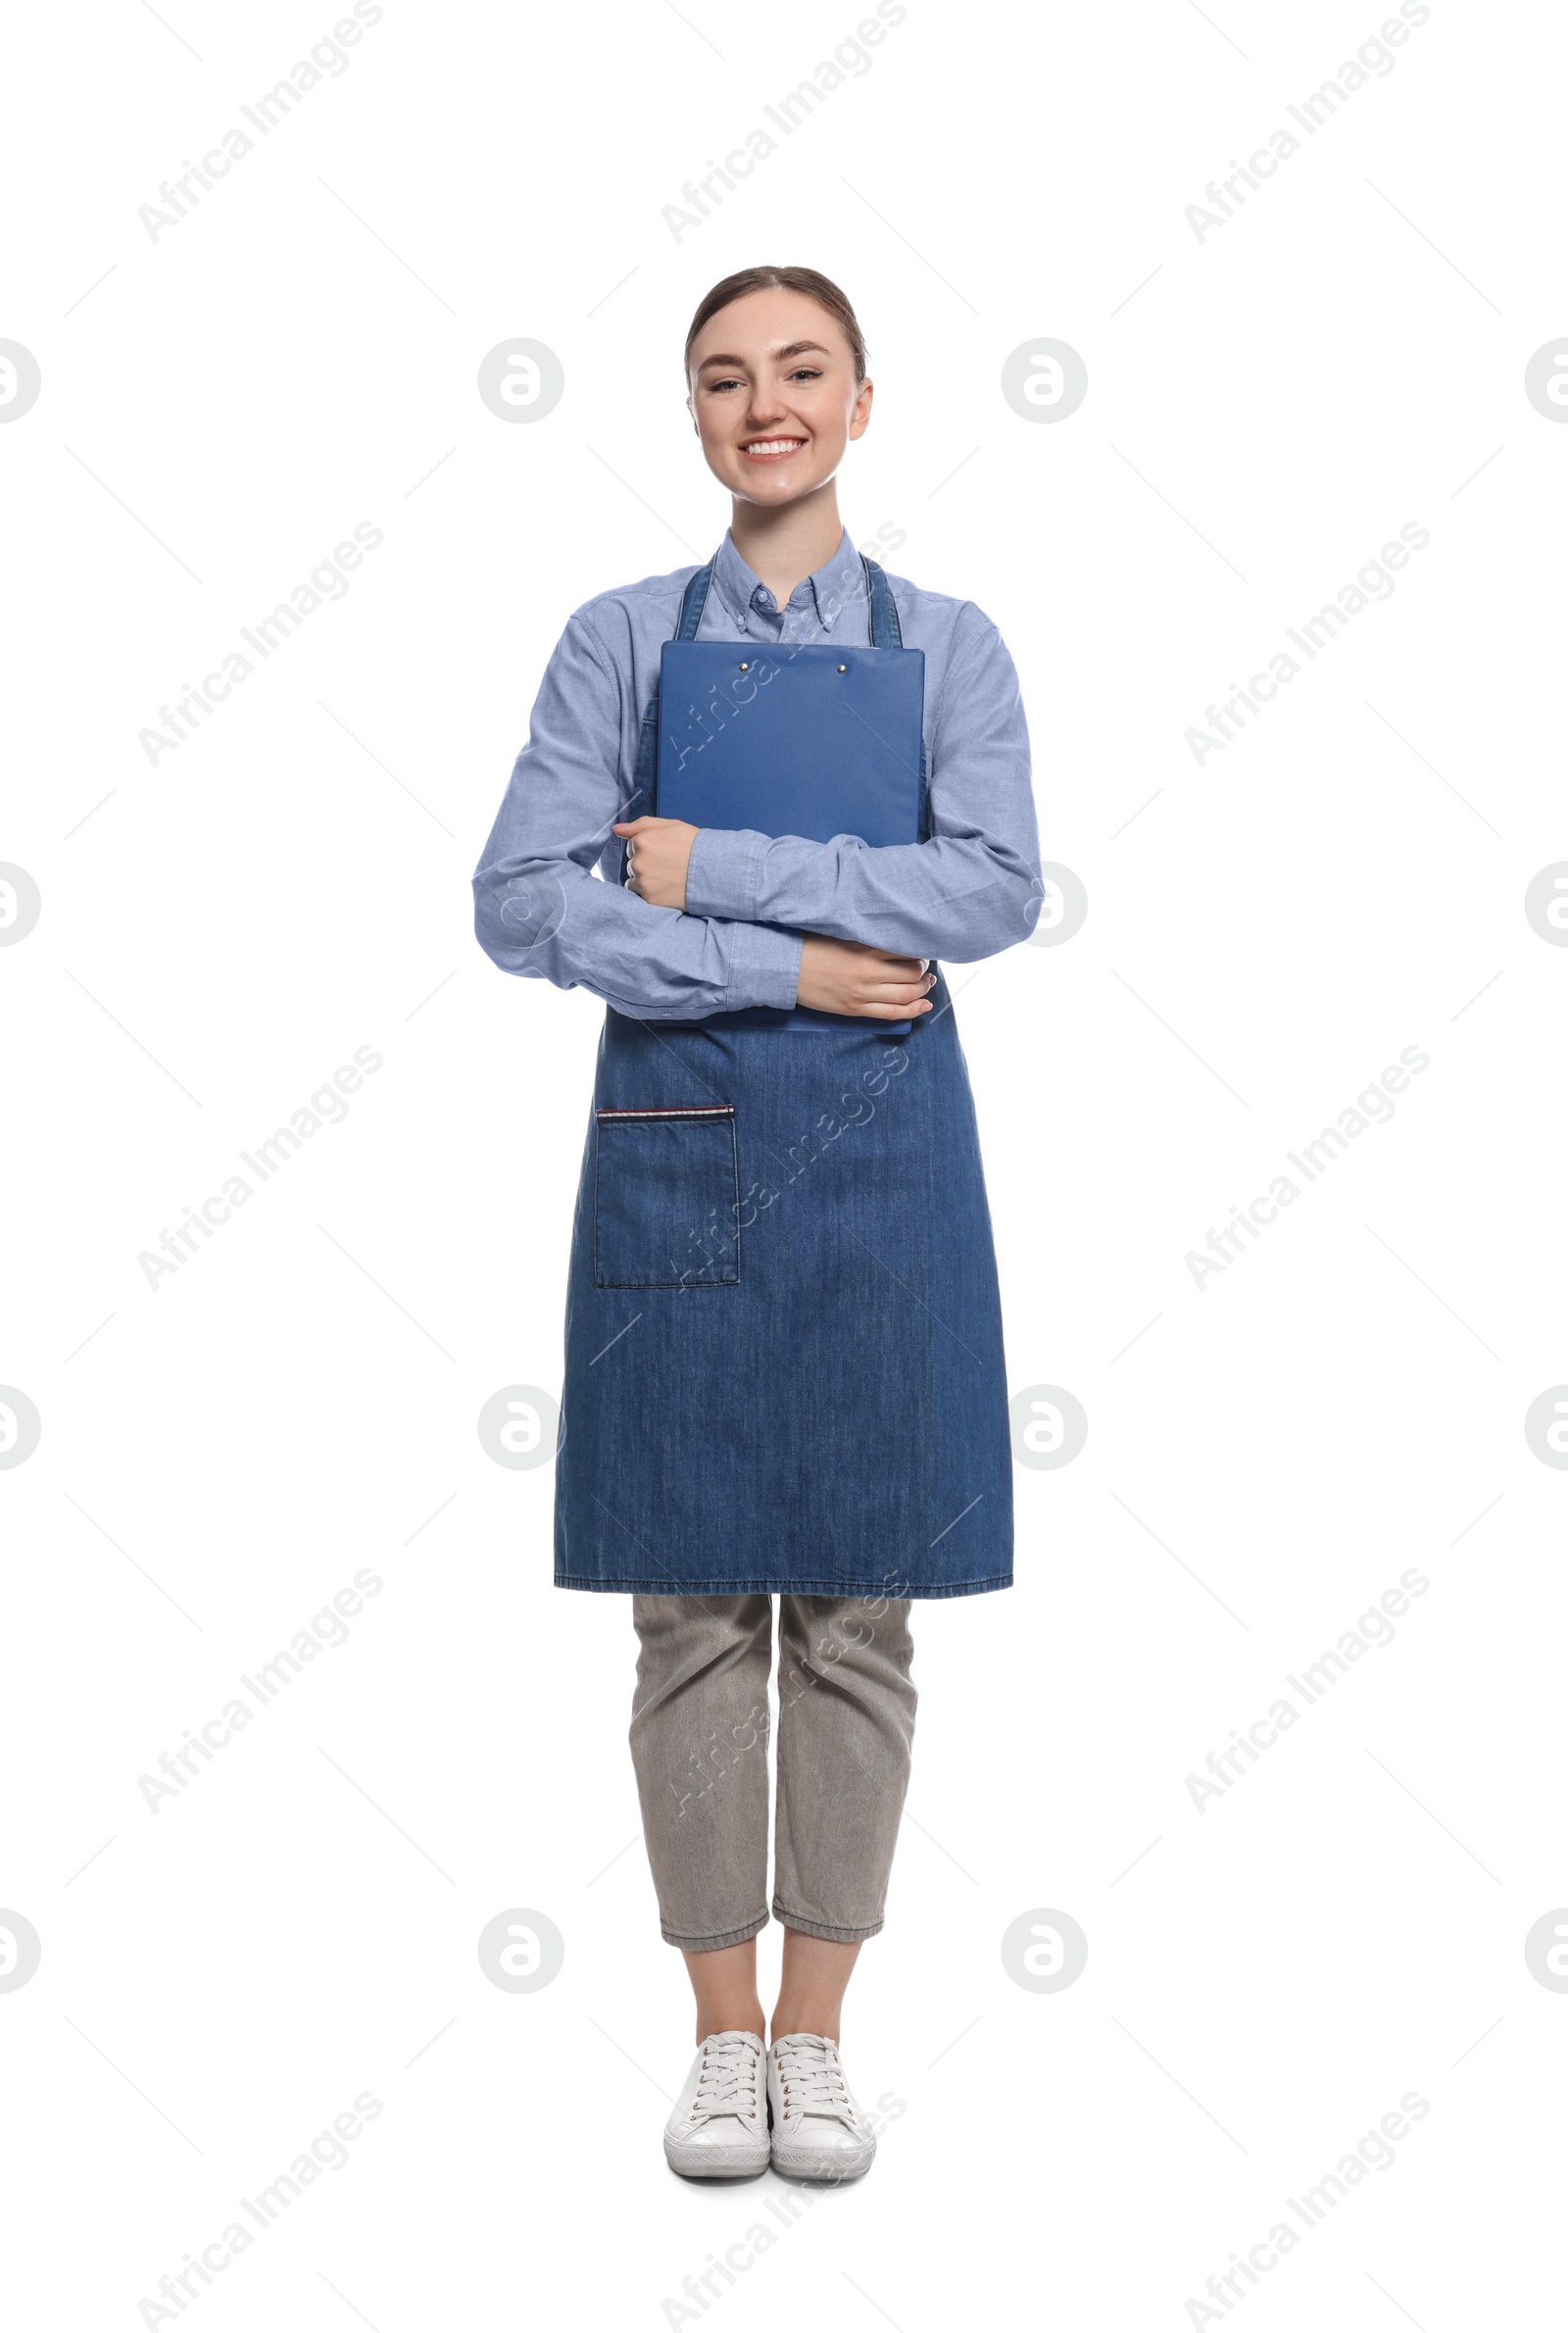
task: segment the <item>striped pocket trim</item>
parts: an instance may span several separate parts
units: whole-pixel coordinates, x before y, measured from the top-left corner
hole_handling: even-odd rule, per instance
[[[623,1109],[600,1108],[595,1111],[596,1119],[602,1121],[663,1119],[698,1119],[707,1120],[734,1118],[734,1105],[691,1106],[673,1105]]]

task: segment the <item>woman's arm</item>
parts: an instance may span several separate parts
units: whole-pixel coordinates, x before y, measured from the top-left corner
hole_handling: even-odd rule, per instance
[[[771,928],[764,918],[728,919],[657,907],[593,872],[623,808],[618,768],[622,712],[620,679],[579,611],[569,621],[541,681],[529,731],[473,880],[476,935],[501,969],[566,988],[580,986],[631,1018],[684,1019],[750,1006],[794,1007],[803,942],[800,932]]]
[[[687,912],[787,926],[906,954],[967,963],[1026,939],[1038,918],[1042,896],[1027,729],[1014,664],[995,625],[971,604],[958,619],[953,655],[933,723],[929,790],[932,839],[918,844],[871,848],[850,834],[823,843],[742,830],[702,829],[692,847],[686,885]]]

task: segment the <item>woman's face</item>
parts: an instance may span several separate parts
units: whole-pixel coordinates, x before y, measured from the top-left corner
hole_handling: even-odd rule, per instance
[[[869,421],[873,384],[857,384],[851,348],[836,319],[807,294],[769,287],[735,300],[710,319],[691,349],[691,409],[709,468],[735,497],[765,508],[783,506],[825,484],[834,475],[848,441],[862,434]]]

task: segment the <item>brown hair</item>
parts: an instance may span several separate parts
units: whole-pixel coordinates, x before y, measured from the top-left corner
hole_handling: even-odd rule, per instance
[[[854,357],[857,382],[861,384],[866,376],[866,348],[854,309],[844,292],[828,278],[810,268],[759,266],[743,270],[717,282],[700,302],[685,339],[684,366],[689,381],[691,347],[708,322],[728,304],[762,288],[782,288],[803,294],[820,305],[842,328]]]

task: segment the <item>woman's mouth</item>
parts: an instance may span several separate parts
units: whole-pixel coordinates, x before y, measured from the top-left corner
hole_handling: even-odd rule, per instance
[[[803,448],[807,442],[804,438],[793,436],[777,436],[747,442],[740,449],[745,458],[756,462],[772,463],[788,459]]]

